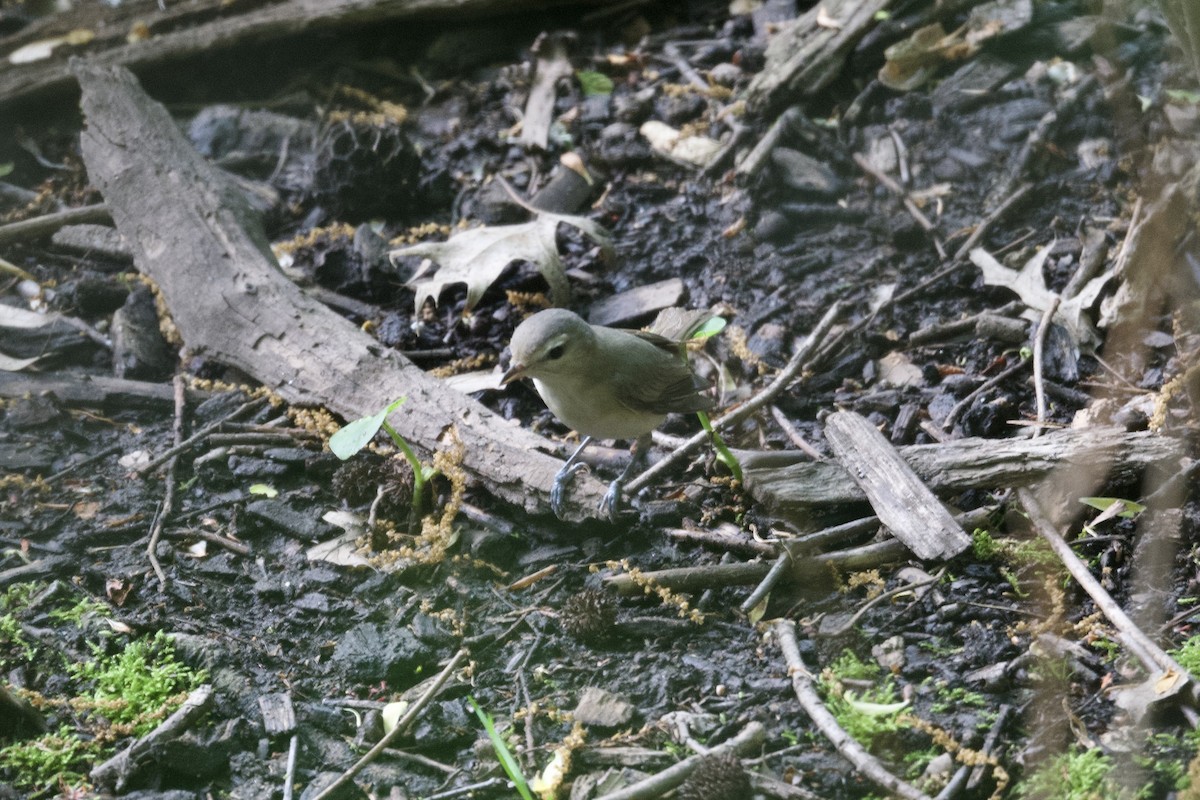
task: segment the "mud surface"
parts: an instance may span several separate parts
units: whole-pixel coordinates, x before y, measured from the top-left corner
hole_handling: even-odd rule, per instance
[[[772,405],[725,436],[735,449],[794,450],[797,436],[828,458],[820,420],[835,409],[862,413],[897,446],[967,436],[1013,438],[1037,415],[1031,369],[1020,368],[958,410],[962,398],[1029,354],[1036,329],[1012,288],[986,284],[974,263],[954,256],[978,225],[987,230],[974,244],[1017,270],[1045,248],[1044,282],[1060,292],[1089,258],[1108,271],[1118,262],[1135,207],[1173,176],[1170,143],[1196,141],[1195,105],[1173,105],[1166,90],[1195,87],[1154,13],[1102,20],[1085,1],[1038,6],[1033,17],[906,93],[875,81],[884,53],[930,11],[911,3],[858,43],[827,90],[794,101],[788,119],[738,103],[765,58],[766,14],[730,17],[726,3],[660,4],[591,16],[573,9],[473,24],[344,31],[328,40],[317,67],[293,56],[219,53],[192,68],[140,76],[207,157],[265,188],[264,217],[288,275],[340,297],[332,305],[423,366],[450,374],[503,365],[511,332],[549,286],[530,264],[512,264],[467,314],[461,283],[415,314],[408,279],[420,259],[387,260],[388,248],[465,226],[527,221],[493,176],[536,198],[569,148],[582,157],[596,182],[561,212],[585,214],[611,231],[617,258],[608,264],[592,241],[561,225],[558,243],[579,313],[632,288],[680,278],[680,304],[719,311],[731,326],[694,361],[726,406],[745,401],[780,369],[833,302],[844,304],[837,329],[855,329]],[[617,596],[605,580],[616,574],[753,559],[756,545],[869,515],[865,507],[822,508],[807,518],[787,517],[730,484],[728,470],[707,453],[646,492],[621,522],[563,526],[550,513],[526,519],[472,485],[437,563],[407,554],[411,476],[403,462],[368,453],[343,464],[323,446],[328,430],[310,415],[260,402],[180,458],[172,473],[174,504],[154,550],[166,581],[151,567],[146,548],[168,486],[162,468],[136,471],[173,444],[170,389],[160,398],[76,403],[64,391],[7,398],[0,410],[0,448],[7,451],[0,508],[1,575],[9,596],[0,649],[9,688],[34,693],[51,730],[110,736],[102,712],[72,710],[66,699],[89,690],[64,665],[121,648],[131,635],[171,632],[181,661],[206,670],[216,695],[205,721],[145,762],[116,793],[142,797],[281,797],[290,735],[263,731],[260,698],[286,692],[295,704],[299,789],[348,768],[377,736],[379,708],[430,677],[463,646],[470,660],[395,746],[358,775],[359,795],[512,797],[467,696],[493,715],[531,778],[575,729],[584,735],[570,762],[571,798],[601,796],[595,785],[667,767],[694,741],[713,746],[760,722],[766,741],[745,763],[761,796],[869,797],[884,793],[840,757],[798,705],[775,638],[739,610],[752,586]],[[1092,604],[1039,544],[1006,485],[943,496],[955,511],[988,510],[976,547],[943,564],[901,560],[862,571],[809,570],[774,589],[753,619],[795,619],[809,670],[838,666],[839,689],[878,704],[906,702],[907,723],[878,729],[869,750],[911,783],[948,744],[989,753],[979,777],[958,787],[958,797],[1019,796],[1013,787],[1058,753],[1100,742],[1116,768],[1108,789],[1166,798],[1195,753],[1171,704],[1136,727],[1108,690],[1144,678]],[[104,346],[118,308],[158,336],[152,299],[123,256],[37,238],[10,242],[0,254],[43,288],[4,277],[4,304],[53,308],[92,327],[8,339],[6,355],[42,358],[31,371],[73,383],[112,373],[168,387],[177,366],[195,383],[184,435],[227,418],[247,400],[244,377],[168,340],[134,352]],[[1168,270],[1171,301],[1132,318],[1086,306],[1088,325],[1101,321],[1098,350],[1056,324],[1045,344],[1050,425],[1067,425],[1087,408],[1094,423],[1147,428],[1187,434],[1191,395],[1159,392],[1186,368],[1196,276]],[[1150,516],[1103,519],[1076,549],[1119,601],[1167,648],[1184,642],[1197,578],[1195,506],[1175,464],[1146,478],[1092,486],[1087,493],[1144,502]],[[10,221],[99,200],[81,168],[69,102],[13,120],[52,170],[6,138],[0,145],[8,183],[45,194],[0,198]],[[533,38],[549,28],[576,31],[566,45],[573,67],[608,75],[612,93],[587,97],[577,77],[559,84],[547,151],[514,140],[531,84]],[[707,171],[657,154],[638,129],[647,119],[742,146]],[[475,395],[504,416],[561,441],[568,432],[526,385]],[[94,763],[70,762],[65,780],[29,785],[17,769],[0,764],[9,797],[65,796]],[[933,327],[988,312],[1010,320],[1009,337],[966,330],[920,338]],[[897,178],[905,171],[932,232],[854,160]],[[344,533],[323,515],[353,511],[362,543],[320,556],[311,549]],[[734,167],[776,122],[782,126],[775,149],[753,176]],[[985,58],[1001,77],[984,89],[954,83]],[[51,614],[86,596],[102,604],[76,623]],[[1099,512],[1061,495],[1070,532]],[[698,423],[680,415],[662,430],[690,436]],[[680,530],[723,532],[722,544],[702,544]],[[870,542],[874,530],[824,546],[828,550]],[[902,590],[851,619],[874,593]],[[600,709],[580,702],[588,688],[604,690]],[[619,321],[630,328],[647,323],[654,307]],[[439,504],[453,496],[449,481],[433,479]],[[1155,555],[1156,581],[1134,576]],[[966,9],[943,20],[947,32],[967,20]],[[710,89],[688,86],[683,61]],[[846,651],[881,671],[848,667]],[[1,746],[29,733],[0,729]],[[405,105],[402,123],[383,101]],[[1104,297],[1127,280],[1114,272]],[[1172,251],[1194,255],[1195,238]]]

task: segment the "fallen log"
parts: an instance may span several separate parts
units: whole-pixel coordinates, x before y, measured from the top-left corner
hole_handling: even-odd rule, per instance
[[[1185,447],[1178,439],[1149,432],[1130,432],[1117,428],[1056,431],[1035,439],[962,439],[944,443],[901,447],[898,452],[921,480],[937,493],[946,494],[974,488],[1018,487],[1036,484],[1054,469],[1084,466],[1106,472],[1108,478],[1118,480],[1137,476],[1149,466],[1174,464],[1185,454]],[[823,506],[866,502],[867,496],[844,468],[836,463],[805,463],[757,468],[753,465],[757,454],[738,452],[745,468],[747,491],[773,514],[792,516]],[[763,453],[764,461],[780,454]]]
[[[260,6],[240,14],[224,0],[208,0],[201,9],[189,4],[183,9],[158,10],[154,7],[112,11],[118,20],[84,21],[96,35],[85,55],[97,64],[122,65],[139,72],[166,64],[210,57],[214,52],[241,47],[259,47],[305,33],[330,31],[411,19],[437,19],[456,20],[497,15],[517,11],[538,11],[567,4],[571,0],[293,0]],[[0,59],[0,106],[71,86],[72,75],[66,58],[53,57],[26,64],[12,64],[6,59]],[[137,23],[145,23],[155,35],[140,41],[129,42],[126,35]],[[16,36],[2,42],[10,47],[22,41]]]
[[[970,538],[896,450],[867,419],[853,412],[835,412],[826,419],[825,435],[838,459],[866,495],[880,520],[922,560],[952,558],[970,546]]]
[[[464,469],[495,495],[530,512],[546,509],[553,478],[563,462],[541,451],[552,447],[547,440],[512,424],[430,376],[300,290],[280,272],[259,220],[239,191],[194,151],[163,107],[148,96],[128,69],[75,60],[71,63],[82,89],[82,108],[88,125],[82,136],[82,151],[91,182],[102,192],[117,227],[133,249],[136,268],[156,282],[187,347],[242,370],[293,404],[322,405],[350,420],[374,413],[402,395],[408,401],[389,418],[394,428],[412,444],[431,452],[452,427],[465,446]],[[579,474],[573,484],[565,516],[576,521],[593,515],[605,487],[591,475]]]

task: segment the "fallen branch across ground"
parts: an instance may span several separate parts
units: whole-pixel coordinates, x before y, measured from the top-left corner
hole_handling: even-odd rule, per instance
[[[130,72],[120,67],[103,67],[76,60],[73,64],[83,90],[82,105],[88,126],[81,140],[90,179],[102,192],[118,229],[133,247],[137,268],[156,282],[188,347],[247,373],[292,404],[324,406],[348,419],[369,415],[400,397],[408,399],[389,419],[399,434],[428,452],[434,449],[452,426],[465,446],[464,467],[494,494],[531,512],[547,507],[550,488],[562,462],[540,451],[549,444],[537,435],[510,424],[476,402],[446,386],[301,291],[280,272],[258,220],[242,196],[190,146],[164,108],[146,95]],[[576,521],[593,514],[605,488],[596,478],[578,475],[564,515]]]

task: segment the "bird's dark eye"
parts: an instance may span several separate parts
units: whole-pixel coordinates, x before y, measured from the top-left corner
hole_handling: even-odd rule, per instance
[[[547,360],[556,360],[562,357],[565,349],[564,345],[560,344],[552,348],[547,353]]]

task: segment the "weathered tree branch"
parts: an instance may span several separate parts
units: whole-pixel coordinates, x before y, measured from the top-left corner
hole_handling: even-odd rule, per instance
[[[349,419],[373,413],[401,395],[409,399],[389,420],[408,441],[431,451],[453,426],[466,448],[464,467],[499,497],[533,511],[543,507],[561,461],[541,452],[547,441],[505,421],[468,397],[453,391],[301,291],[280,272],[258,220],[241,194],[190,147],[163,107],[147,96],[129,70],[76,60],[72,64],[83,90],[82,105],[87,121],[81,147],[90,178],[103,194],[117,226],[134,250],[137,267],[156,282],[187,345],[248,373],[291,403],[323,405]],[[573,485],[568,516],[576,521],[592,514],[605,487],[594,478],[580,474]]]
[[[97,40],[90,45],[86,56],[97,64],[125,66],[137,72],[160,65],[210,55],[215,51],[243,46],[259,46],[304,33],[410,19],[461,19],[473,16],[496,15],[516,11],[535,11],[566,4],[569,0],[289,0],[261,6],[245,13],[233,13],[225,2],[212,2],[210,8],[188,14],[142,10],[154,25],[162,20],[179,27],[138,42],[126,43],[127,24],[97,26]],[[66,60],[61,57],[15,66],[0,58],[0,105],[48,91],[68,88],[73,76]],[[194,25],[189,18],[207,16],[217,16]],[[118,35],[106,37],[108,29]]]

